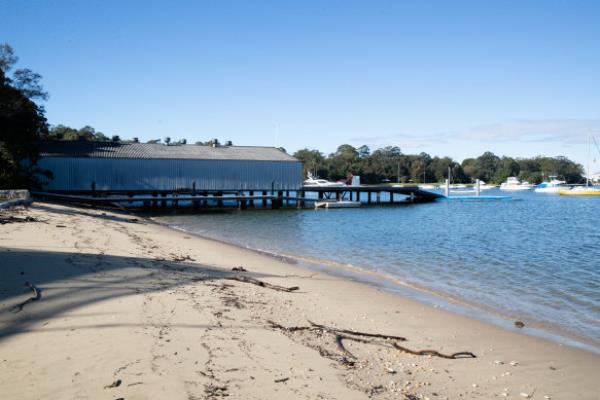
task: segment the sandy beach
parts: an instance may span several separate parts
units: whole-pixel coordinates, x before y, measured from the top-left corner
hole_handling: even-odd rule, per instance
[[[600,399],[600,356],[435,308],[359,283],[307,269],[273,257],[174,230],[133,215],[102,210],[39,203],[2,212],[0,230],[0,399],[206,399],[222,397],[238,399],[369,399],[492,399]]]

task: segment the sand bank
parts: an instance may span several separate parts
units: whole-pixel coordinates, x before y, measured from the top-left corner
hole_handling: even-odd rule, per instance
[[[473,398],[600,399],[600,355],[518,333],[432,307],[352,281],[304,269],[266,255],[190,235],[123,214],[39,203],[15,215],[37,219],[0,225],[0,398],[31,399],[119,399],[198,399],[224,397],[246,399],[285,398],[401,398]],[[361,336],[318,328],[291,330],[280,327],[310,327],[309,321],[341,329],[405,337],[406,341]],[[407,353],[393,344],[414,351],[433,349],[443,355],[466,351],[478,357],[453,359]],[[300,287],[289,293],[229,279],[244,276],[284,287]],[[35,295],[25,281],[41,291],[40,299],[26,302]],[[247,272],[231,271],[241,265]]]

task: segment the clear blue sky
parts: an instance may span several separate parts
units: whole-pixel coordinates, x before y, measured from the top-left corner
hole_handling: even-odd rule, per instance
[[[50,96],[46,106],[49,123],[79,127],[88,124],[110,135],[125,137],[207,140],[214,137],[247,145],[280,145],[291,151],[305,147],[331,152],[341,143],[378,147],[397,144],[406,153],[425,151],[433,155],[449,155],[459,159],[489,151],[517,156],[564,154],[584,163],[587,155],[586,137],[590,132],[600,136],[600,1],[412,1],[272,1],[162,1],[0,1],[0,41],[11,44],[20,58],[19,66],[39,71]]]

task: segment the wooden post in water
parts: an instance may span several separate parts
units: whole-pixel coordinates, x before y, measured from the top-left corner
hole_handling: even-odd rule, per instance
[[[368,204],[371,204],[372,202],[371,196],[372,192],[370,191],[367,192],[368,198]]]
[[[218,196],[217,202],[217,206],[219,207],[223,207],[223,200],[222,198],[223,194],[222,192],[218,192],[217,191],[216,196]]]
[[[376,192],[376,203],[379,204],[381,203],[381,192],[377,191],[379,192]]]
[[[254,208],[254,201],[253,197],[254,195],[254,191],[249,191],[250,200],[249,201],[249,206],[250,208]]]
[[[263,195],[262,202],[262,207],[265,208],[267,207],[267,201],[266,199],[267,193],[266,191],[262,191],[262,197]]]
[[[289,193],[291,192],[287,191],[286,192],[286,207],[289,207],[290,202],[289,197]]]
[[[161,200],[161,208],[166,208],[166,200],[162,199],[164,200]],[[166,197],[166,193],[162,193],[161,196],[161,197],[165,198]]]
[[[197,210],[198,208],[198,201],[195,199],[193,199],[192,202],[192,206],[193,210]],[[195,181],[193,184],[193,186],[192,197],[196,197],[195,185]]]
[[[390,203],[394,203],[394,193],[390,191]]]

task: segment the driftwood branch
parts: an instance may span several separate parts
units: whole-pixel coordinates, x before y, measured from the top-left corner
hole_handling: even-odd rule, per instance
[[[22,217],[17,217],[10,215],[8,216],[0,216],[0,225],[2,225],[12,223],[18,223],[37,222],[45,222],[38,219],[34,217],[28,216]]]
[[[476,358],[475,354],[468,352],[460,352],[449,354],[444,354],[434,350],[412,350],[398,344],[397,342],[406,341],[406,338],[398,336],[382,334],[362,332],[352,330],[336,328],[318,324],[308,321],[310,326],[295,326],[287,327],[270,320],[268,322],[271,328],[281,330],[288,333],[292,333],[302,331],[314,332],[318,334],[329,334],[333,336],[336,344],[342,355],[332,353],[320,347],[316,347],[320,354],[324,357],[332,359],[349,366],[353,366],[358,360],[343,344],[343,340],[349,340],[361,343],[383,346],[391,346],[396,349],[410,354],[422,356],[434,356],[448,359],[471,358]]]
[[[403,352],[415,355],[426,356],[434,356],[447,359],[472,358],[476,358],[476,355],[470,352],[458,352],[447,355],[434,350],[412,350],[405,347],[401,346],[396,343],[392,343],[393,347]]]
[[[350,330],[328,327],[323,325],[317,324],[309,320],[308,321],[312,326],[325,331],[330,331],[336,333],[341,333],[358,336],[368,337],[389,340],[406,341],[407,339],[403,337],[382,334],[368,333]]]
[[[289,287],[285,287],[273,284],[268,283],[257,279],[246,276],[240,275],[235,275],[237,276],[228,277],[224,279],[253,284],[262,287],[278,291],[287,292],[293,292],[299,290],[298,286]]]
[[[345,337],[341,335],[336,335],[335,340],[338,347],[346,357],[346,361],[353,364],[357,362],[357,358],[349,351],[346,349],[344,345],[342,340],[348,337]]]
[[[34,285],[29,283],[30,282],[25,282],[25,285],[32,291],[34,296],[18,304],[11,308],[11,312],[16,313],[22,311],[25,306],[26,305],[31,302],[40,300],[42,295],[41,294],[41,290]]]

